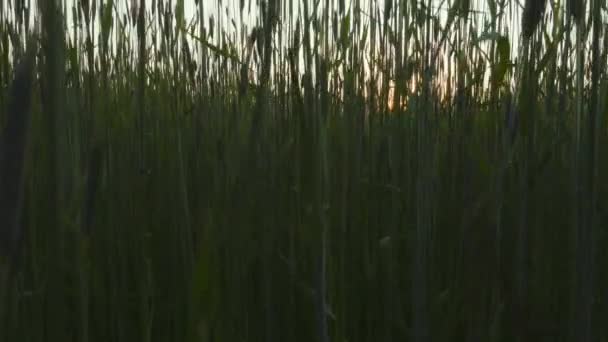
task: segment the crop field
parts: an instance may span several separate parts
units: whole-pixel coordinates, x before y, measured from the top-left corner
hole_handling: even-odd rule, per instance
[[[301,342],[414,341],[519,342],[536,341],[608,342],[608,1],[597,0],[0,0],[0,341],[101,341]]]

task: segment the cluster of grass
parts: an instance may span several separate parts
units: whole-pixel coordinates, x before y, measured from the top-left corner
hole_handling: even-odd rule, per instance
[[[0,185],[0,341],[608,341],[608,250],[608,165],[604,149],[608,142],[608,38],[605,0],[505,1],[315,1],[197,2],[194,22],[186,21],[184,1],[0,1]]]

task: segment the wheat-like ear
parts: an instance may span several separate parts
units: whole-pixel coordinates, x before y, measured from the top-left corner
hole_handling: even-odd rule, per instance
[[[546,0],[526,0],[523,12],[522,19],[522,31],[523,35],[526,40],[530,38],[538,26],[543,16],[546,5]]]
[[[34,65],[35,50],[34,45],[30,43],[26,54],[16,68],[15,75],[11,88],[8,107],[6,124],[3,130],[0,142],[0,253],[12,261],[19,249],[22,235],[22,230],[20,226],[20,216],[23,194],[23,174],[27,136],[29,125],[29,114],[31,103],[31,93]]]

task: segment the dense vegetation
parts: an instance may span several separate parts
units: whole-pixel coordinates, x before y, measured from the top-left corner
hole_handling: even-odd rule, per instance
[[[608,28],[606,0],[530,0],[444,1],[280,0],[197,2],[191,23],[183,0],[123,1],[102,0],[0,1],[0,341],[608,341],[608,204],[608,164],[604,154],[608,141]]]

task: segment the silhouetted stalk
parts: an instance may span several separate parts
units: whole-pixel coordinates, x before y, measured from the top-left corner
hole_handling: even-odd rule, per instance
[[[591,319],[592,289],[591,269],[592,257],[592,229],[591,220],[592,210],[589,206],[592,199],[587,197],[593,195],[587,185],[594,177],[588,178],[587,168],[592,164],[591,156],[586,148],[591,147],[587,143],[589,137],[585,128],[584,89],[584,27],[585,20],[584,16],[576,16],[574,12],[570,12],[576,20],[576,67],[575,71],[576,81],[576,123],[575,146],[573,160],[575,198],[575,214],[574,237],[575,262],[573,264],[573,277],[572,316],[571,341],[591,341]],[[592,102],[589,107],[590,111],[595,110]],[[591,119],[588,123],[593,124]],[[583,9],[585,5],[580,5]]]
[[[522,98],[519,104],[519,111],[521,127],[522,159],[520,182],[521,190],[520,216],[518,224],[517,251],[517,269],[516,274],[517,290],[516,305],[517,309],[516,314],[518,318],[518,324],[516,336],[517,341],[525,341],[529,339],[528,332],[530,322],[529,307],[529,265],[530,215],[530,182],[533,159],[533,138],[534,130],[533,123],[537,114],[535,108],[535,99],[532,93],[536,85],[534,84],[529,76],[534,72],[530,62],[533,58],[532,47],[527,52],[531,54],[523,56],[524,70],[522,89],[520,95]]]
[[[599,88],[599,42],[600,8],[599,1],[592,1],[590,7],[592,12],[591,23],[593,30],[591,49],[591,84],[589,100],[586,107],[583,105],[585,96],[583,78],[585,73],[583,31],[584,19],[582,15],[578,18],[577,29],[577,158],[576,170],[577,174],[576,185],[577,189],[576,258],[576,295],[575,332],[573,336],[577,341],[589,342],[595,340],[593,336],[593,292],[594,274],[593,270],[594,256],[595,200],[596,196],[595,183],[596,132],[597,92]]]
[[[316,194],[315,203],[316,211],[318,216],[317,220],[320,234],[318,234],[320,247],[317,253],[316,287],[315,291],[316,295],[316,316],[319,342],[330,342],[327,318],[327,265],[329,225],[327,214],[329,207],[329,190],[327,145],[325,124],[329,109],[328,102],[322,99],[328,95],[325,89],[326,85],[326,78],[320,77],[321,86],[319,91],[321,100],[318,106],[319,110],[313,115],[315,136],[316,142],[314,142],[317,148],[315,152],[316,156],[315,166]]]
[[[43,76],[45,92],[43,96],[44,114],[47,140],[46,149],[48,156],[48,176],[49,181],[47,197],[48,203],[48,225],[46,234],[48,251],[53,253],[48,260],[49,278],[44,292],[46,303],[45,310],[46,338],[50,340],[64,340],[67,336],[67,312],[64,305],[66,291],[65,284],[66,271],[63,267],[66,259],[65,252],[65,217],[67,196],[68,158],[69,153],[66,143],[67,122],[64,110],[64,37],[62,28],[63,16],[61,12],[61,3],[56,0],[51,0],[43,3],[40,8],[43,16],[44,38],[43,52],[46,58]]]
[[[26,157],[25,152],[27,147],[28,133],[30,120],[31,92],[36,50],[33,42],[37,38],[31,37],[27,53],[23,57],[16,69],[14,79],[11,86],[7,111],[8,115],[0,141],[0,253],[9,265],[13,266],[22,242],[23,232],[21,225],[21,217],[23,197],[24,170]]]
[[[146,41],[146,0],[140,0],[138,9],[137,20],[138,55],[137,72],[137,109],[139,120],[139,161],[140,174],[146,174],[147,170],[145,150],[146,118],[145,98],[146,94],[146,66],[147,62]]]
[[[30,37],[28,41],[28,49],[16,69],[14,78],[10,89],[6,123],[3,129],[0,142],[0,339],[11,339],[10,316],[15,314],[10,311],[16,307],[12,299],[15,295],[13,291],[13,276],[18,270],[18,260],[22,251],[24,229],[22,220],[24,189],[24,171],[26,158],[25,153],[27,149],[30,124],[30,115],[32,84],[35,66],[36,45],[37,41],[35,37]]]
[[[430,137],[433,113],[429,101],[431,94],[431,77],[433,70],[432,64],[427,62],[425,67],[421,86],[422,90],[421,104],[417,105],[416,124],[416,181],[415,185],[416,201],[416,225],[411,247],[413,255],[412,262],[412,313],[413,317],[412,326],[412,339],[416,342],[428,341],[431,337],[430,333],[429,310],[429,281],[430,267],[429,260],[430,238],[432,226],[432,212],[431,205],[432,201],[433,163],[433,157],[434,143]],[[426,50],[427,58],[431,58],[429,44]],[[425,41],[430,44],[428,33]],[[427,26],[426,33],[429,30]]]

